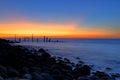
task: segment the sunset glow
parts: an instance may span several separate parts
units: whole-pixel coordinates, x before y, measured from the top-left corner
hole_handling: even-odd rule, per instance
[[[0,23],[0,37],[14,37],[15,33],[18,37],[31,37],[31,34],[34,34],[35,37],[40,37],[47,36],[55,38],[110,38],[108,37],[116,38],[120,37],[120,36],[116,34],[120,32],[116,30],[115,31],[111,31],[106,29],[96,28],[85,28],[81,26],[79,27],[81,28],[77,28],[78,24],[76,23],[68,22],[70,23],[53,23],[39,22],[39,23],[28,21],[12,21],[10,22],[6,22]]]
[[[23,0],[15,1],[5,0],[1,0],[0,3],[0,36],[1,38],[6,37],[14,37],[16,33],[17,37],[31,37],[31,34],[34,34],[34,37],[40,37],[47,36],[55,38],[120,38],[120,25],[119,20],[120,22],[120,17],[119,0],[114,1],[110,0],[101,0],[99,1],[95,0],[89,1],[91,0],[75,0],[77,1],[71,0],[62,0],[58,1],[54,0],[52,1],[46,0],[48,1],[43,0],[27,1]]]

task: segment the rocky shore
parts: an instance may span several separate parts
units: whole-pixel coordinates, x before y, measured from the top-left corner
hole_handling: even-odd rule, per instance
[[[11,45],[13,42],[7,40],[1,39],[0,40],[0,80],[117,80],[114,78],[119,77],[119,74],[114,74],[110,75],[105,72],[104,72],[99,71],[91,72],[92,67],[88,65],[87,65],[82,61],[78,61],[80,62],[76,64],[71,62],[71,61],[66,58],[56,57],[51,56],[48,52],[43,49],[42,48],[37,51],[35,51],[33,52],[22,46],[16,46]]]

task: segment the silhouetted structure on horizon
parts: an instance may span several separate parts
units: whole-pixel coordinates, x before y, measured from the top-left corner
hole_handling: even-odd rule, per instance
[[[18,37],[15,33],[14,38],[14,42],[39,42],[39,38],[38,37],[36,38],[35,39],[33,34],[32,33],[31,37],[22,37],[24,38]],[[61,42],[58,40],[54,40],[46,36],[43,36],[43,40],[42,38],[43,42]]]
[[[15,35],[15,43],[16,41],[16,33]]]
[[[33,33],[32,36],[32,43],[34,41],[33,38]]]

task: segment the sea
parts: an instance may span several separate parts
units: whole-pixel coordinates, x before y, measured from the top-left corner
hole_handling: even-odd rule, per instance
[[[47,51],[53,56],[56,56],[70,59],[72,61],[70,62],[78,63],[80,59],[81,60],[87,64],[93,66],[93,71],[97,70],[102,71],[104,71],[111,74],[112,73],[120,73],[120,39],[87,39],[71,38],[60,38],[50,39],[54,41],[48,42],[44,42],[42,38],[38,38],[40,39],[28,40],[28,41],[23,39],[20,43],[14,43],[17,45],[21,45],[29,48],[33,48],[37,50],[41,48],[43,48]],[[109,70],[105,68],[112,68],[110,69]],[[120,80],[119,78],[118,80]]]

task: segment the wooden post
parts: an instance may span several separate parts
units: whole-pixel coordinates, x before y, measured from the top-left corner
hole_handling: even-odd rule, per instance
[[[37,41],[38,43],[38,39],[37,37]]]
[[[44,35],[43,41],[45,42],[45,37]]]
[[[32,35],[32,43],[33,41],[33,33]]]
[[[21,38],[19,38],[19,42],[21,42]]]
[[[48,37],[46,37],[46,42],[48,42]]]
[[[15,35],[15,43],[16,41],[16,33]]]
[[[51,42],[51,41],[50,37],[48,41]]]

